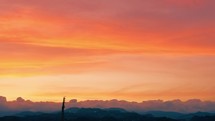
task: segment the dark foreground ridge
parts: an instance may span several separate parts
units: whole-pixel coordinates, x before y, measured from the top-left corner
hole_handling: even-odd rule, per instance
[[[95,108],[71,108],[66,110],[65,111],[65,121],[215,121],[215,115],[213,114],[200,113],[188,114],[181,115],[175,119],[171,118],[164,117],[156,117],[152,115],[154,114],[146,114],[142,115],[134,112],[129,112],[125,110],[116,108],[103,109]],[[0,121],[60,121],[61,119],[61,112],[48,113],[34,112],[23,112],[12,116],[8,116],[0,117]],[[169,113],[165,114],[168,115],[168,114]]]

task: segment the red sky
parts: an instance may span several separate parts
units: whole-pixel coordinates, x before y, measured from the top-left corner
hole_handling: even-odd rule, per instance
[[[77,98],[78,100],[95,99],[122,99],[132,101],[138,101],[156,99],[168,100],[175,99],[186,100],[196,98],[204,100],[214,100],[215,86],[215,17],[214,0],[129,0],[52,0],[0,0],[0,94],[6,96],[11,100],[19,96],[37,101],[39,100],[60,101],[62,96]]]

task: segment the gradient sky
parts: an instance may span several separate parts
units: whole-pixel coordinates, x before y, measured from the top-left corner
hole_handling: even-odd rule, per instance
[[[203,100],[215,100],[215,11],[215,0],[40,0],[0,0],[0,95],[7,96],[10,101],[19,96],[36,101],[42,100],[55,101],[59,101],[65,96],[80,100],[93,99],[121,99],[131,101],[137,101],[157,99],[168,100],[177,99],[186,100],[196,98]]]

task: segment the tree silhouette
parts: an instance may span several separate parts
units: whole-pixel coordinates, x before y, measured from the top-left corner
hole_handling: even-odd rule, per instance
[[[64,115],[65,103],[65,96],[63,99],[62,106],[61,119],[61,121],[64,121],[65,117],[64,119]]]

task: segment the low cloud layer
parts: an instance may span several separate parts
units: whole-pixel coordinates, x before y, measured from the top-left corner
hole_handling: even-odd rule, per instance
[[[197,111],[208,112],[214,112],[215,110],[215,102],[207,101],[203,101],[196,99],[194,99],[183,102],[179,100],[166,101],[158,100],[154,100],[139,102],[130,102],[122,100],[115,100],[117,99],[109,100],[95,100],[77,101],[76,99],[72,99],[66,102],[66,108],[78,107],[83,108],[113,108],[111,107],[118,108],[122,108],[131,111],[139,112],[140,113],[148,111],[170,111],[186,113],[199,112]],[[33,102],[29,100],[26,100],[20,97],[13,101],[7,101],[6,97],[1,96],[0,99],[0,112],[2,115],[7,114],[20,112],[25,111],[35,111],[48,112],[59,111],[61,108],[61,103],[51,102]]]

